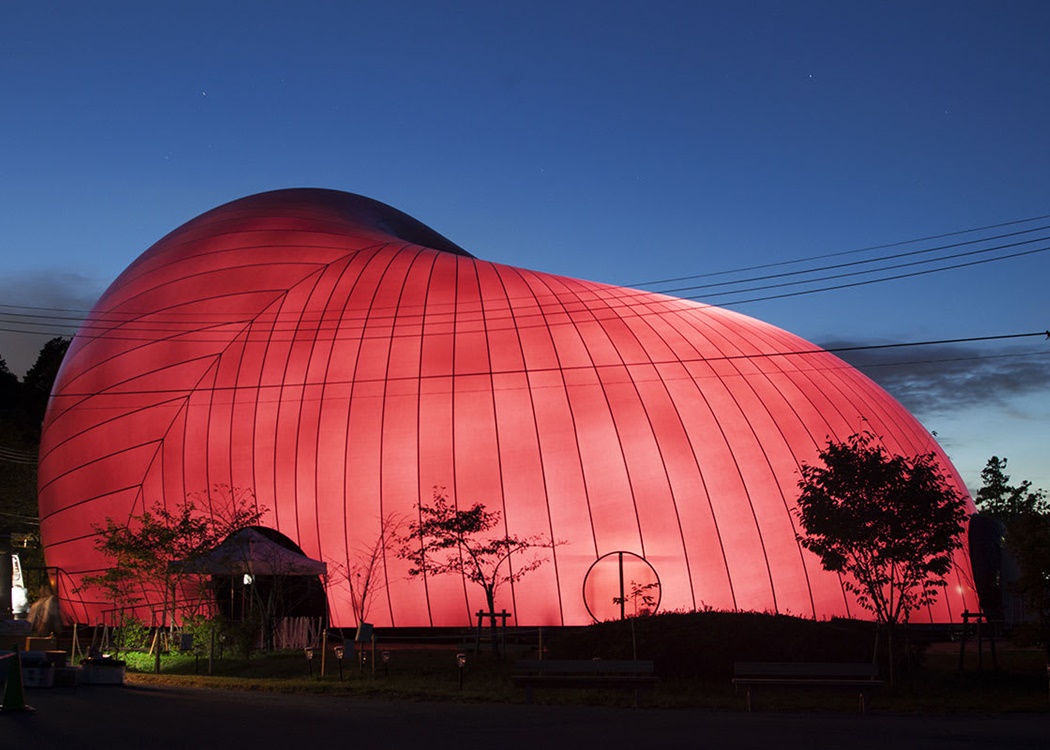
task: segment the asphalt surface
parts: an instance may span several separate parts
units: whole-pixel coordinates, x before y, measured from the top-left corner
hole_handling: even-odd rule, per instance
[[[835,748],[893,750],[956,748],[1000,749],[1050,748],[1050,714],[992,717],[873,714],[771,713],[546,706],[404,702],[336,697],[168,688],[130,685],[26,690],[26,702],[37,709],[33,713],[9,712],[0,713],[0,749],[84,748],[166,750],[249,750],[284,747],[306,750],[323,747],[488,750],[567,748]]]

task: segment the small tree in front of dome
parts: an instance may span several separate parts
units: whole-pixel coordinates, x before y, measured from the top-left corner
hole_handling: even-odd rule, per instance
[[[455,574],[483,588],[489,614],[495,615],[496,593],[501,586],[514,583],[546,562],[546,558],[535,553],[538,549],[558,546],[551,538],[538,535],[525,537],[496,531],[501,519],[500,511],[488,511],[482,503],[476,503],[465,509],[460,509],[445,496],[443,488],[435,487],[431,503],[418,502],[419,518],[408,524],[406,532],[398,538],[401,546],[397,556],[411,563],[410,576]],[[497,628],[494,616],[490,618],[493,649],[498,654]],[[517,564],[511,565],[511,556],[517,556]]]
[[[84,576],[77,591],[95,589],[109,596],[114,605],[119,625],[123,625],[127,616],[151,610],[164,621],[170,611],[173,617],[178,609],[186,616],[200,616],[204,599],[206,574],[185,572],[173,566],[174,562],[191,560],[211,550],[235,531],[259,524],[267,512],[266,508],[258,505],[252,490],[216,483],[207,490],[193,493],[169,507],[159,501],[149,509],[124,521],[106,517],[105,524],[94,525],[95,546],[112,564],[101,572]],[[195,596],[178,604],[172,593],[186,588]],[[158,603],[164,605],[158,614],[156,609]]]
[[[804,530],[797,538],[803,547],[818,555],[824,568],[842,575],[843,585],[890,633],[892,683],[892,627],[908,621],[911,612],[935,601],[953,564],[953,552],[961,547],[968,514],[965,499],[943,476],[932,453],[908,457],[890,454],[874,434],[866,432],[853,435],[843,442],[830,441],[819,454],[821,465],[802,465],[796,513]]]

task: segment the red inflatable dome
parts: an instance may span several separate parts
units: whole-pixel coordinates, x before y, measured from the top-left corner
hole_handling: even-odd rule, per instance
[[[41,532],[49,564],[61,568],[68,617],[92,623],[110,604],[70,593],[83,575],[107,565],[94,546],[91,525],[135,515],[158,502],[173,504],[216,485],[251,490],[268,513],[264,522],[314,558],[345,569],[380,536],[382,518],[412,516],[437,486],[461,504],[479,502],[500,513],[506,532],[559,539],[544,565],[499,593],[497,602],[519,625],[582,624],[607,616],[614,578],[622,570],[635,582],[659,580],[660,610],[711,608],[776,612],[812,617],[865,616],[839,581],[797,544],[794,508],[800,463],[813,462],[824,443],[870,428],[891,451],[910,455],[933,451],[964,495],[964,484],[926,430],[901,406],[857,370],[790,333],[728,310],[645,292],[481,261],[403,213],[369,199],[335,191],[300,188],[259,194],[221,206],[184,224],[146,251],[105,292],[68,350],[46,417],[39,469]],[[481,589],[452,576],[409,577],[407,564],[386,548],[382,563],[383,590],[368,616],[379,626],[463,626],[484,603]],[[977,603],[958,575],[924,619],[949,622]],[[346,583],[333,579],[327,592],[334,625],[355,623]]]

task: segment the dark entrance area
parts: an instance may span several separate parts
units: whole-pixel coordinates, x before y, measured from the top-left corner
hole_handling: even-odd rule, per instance
[[[247,561],[231,574],[212,574],[212,581],[217,605],[222,616],[231,622],[244,622],[254,620],[263,624],[284,618],[327,618],[326,597],[321,577],[304,573],[292,556],[276,560],[274,554],[268,554],[254,566]],[[292,555],[307,559],[301,549],[288,537],[273,529],[256,526],[236,533],[242,534],[246,531],[255,532]]]

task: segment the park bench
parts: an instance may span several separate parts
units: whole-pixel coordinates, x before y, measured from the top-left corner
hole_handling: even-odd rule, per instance
[[[657,681],[653,662],[649,660],[520,660],[515,662],[513,678],[515,686],[526,688],[526,703],[532,703],[532,688],[618,688],[634,690],[634,704],[638,706],[638,694],[641,689],[653,687]]]
[[[733,683],[737,689],[745,687],[747,711],[752,711],[752,690],[757,687],[818,687],[856,690],[858,694],[858,708],[861,714],[867,712],[868,694],[872,689],[883,686],[883,681],[877,678],[877,667],[870,663],[799,663],[777,662],[737,662],[734,666]]]

